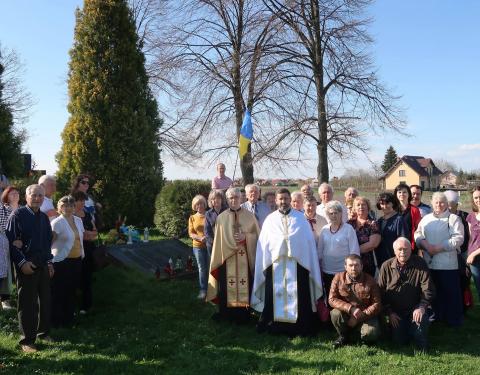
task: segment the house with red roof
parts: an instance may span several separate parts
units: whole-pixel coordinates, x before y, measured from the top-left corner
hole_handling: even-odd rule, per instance
[[[397,185],[401,183],[404,183],[408,185],[418,185],[422,187],[422,190],[438,190],[440,186],[440,178],[442,174],[442,171],[436,167],[432,159],[421,156],[415,156],[405,155],[397,159],[397,162],[379,179],[383,181],[383,188],[386,190],[394,190]]]

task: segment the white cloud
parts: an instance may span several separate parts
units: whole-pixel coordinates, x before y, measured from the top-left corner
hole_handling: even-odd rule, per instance
[[[480,143],[476,144],[464,144],[459,146],[459,150],[466,151],[471,151],[480,150]]]

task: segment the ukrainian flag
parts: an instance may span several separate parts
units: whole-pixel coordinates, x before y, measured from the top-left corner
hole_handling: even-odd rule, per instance
[[[239,143],[239,156],[241,160],[242,160],[247,151],[253,137],[253,130],[252,126],[251,115],[248,109],[246,109],[242,126],[240,130]]]

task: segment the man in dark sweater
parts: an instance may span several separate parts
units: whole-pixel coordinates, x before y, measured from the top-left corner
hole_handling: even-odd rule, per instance
[[[422,350],[428,350],[428,340],[427,333],[429,322],[426,312],[426,308],[433,300],[435,293],[434,285],[430,277],[428,266],[422,258],[412,253],[410,241],[403,237],[399,237],[393,244],[395,257],[388,260],[383,263],[379,274],[378,283],[382,293],[382,302],[392,330],[393,341],[402,344],[408,343],[410,337],[413,337],[418,348]]]
[[[53,275],[52,256],[51,252],[52,234],[50,223],[47,215],[40,211],[44,196],[44,188],[39,185],[29,185],[26,190],[26,197],[27,205],[19,208],[13,212],[8,221],[6,233],[9,240],[11,258],[15,265],[17,273],[18,311],[18,318],[22,336],[20,344],[23,351],[29,353],[37,351],[35,343],[37,337],[46,341],[52,340],[48,335],[50,327],[51,311],[50,279]]]

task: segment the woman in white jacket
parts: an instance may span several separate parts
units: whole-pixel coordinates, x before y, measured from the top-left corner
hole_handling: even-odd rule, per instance
[[[81,219],[73,215],[75,201],[72,196],[65,196],[60,199],[58,203],[58,210],[61,215],[51,222],[53,236],[52,247],[53,261],[55,273],[52,282],[52,325],[55,327],[67,327],[72,325],[73,321],[75,305],[75,292],[79,284],[81,272],[82,260],[84,256],[83,239],[84,227]]]
[[[463,305],[460,284],[460,276],[458,270],[458,260],[457,256],[464,239],[464,229],[460,218],[456,215],[449,212],[447,199],[444,193],[437,192],[432,195],[432,204],[433,212],[424,216],[420,222],[415,233],[415,240],[418,247],[423,250],[423,256],[431,271],[431,275],[436,288],[436,297],[432,305],[435,315],[435,320],[445,321],[452,326],[460,326],[463,322]]]

